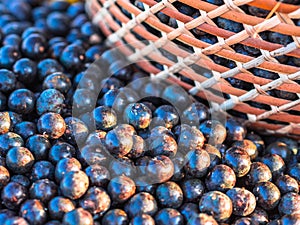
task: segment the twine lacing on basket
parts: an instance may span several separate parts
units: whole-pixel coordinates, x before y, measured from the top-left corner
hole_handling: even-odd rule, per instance
[[[261,127],[273,133],[285,133],[300,135],[300,85],[294,80],[300,80],[299,68],[279,63],[276,57],[284,55],[300,58],[300,28],[295,25],[293,19],[300,19],[300,8],[295,6],[288,7],[287,4],[279,4],[272,0],[264,0],[270,4],[263,5],[265,9],[271,5],[276,7],[266,19],[256,17],[246,14],[240,7],[247,4],[254,5],[263,4],[261,0],[224,0],[224,5],[216,6],[203,1],[189,0],[164,0],[157,2],[153,0],[140,0],[140,9],[127,0],[98,0],[87,0],[86,7],[95,24],[99,25],[107,37],[107,44],[120,47],[130,62],[139,62],[145,70],[151,73],[153,78],[167,78],[189,90],[191,94],[206,98],[214,102],[212,110],[219,110],[226,111],[231,109],[246,114],[252,125],[256,127]],[[260,37],[260,33],[265,31],[278,32],[292,37],[293,42],[285,46],[265,41]],[[218,17],[222,17],[243,23],[244,30],[237,33],[220,29],[213,20]],[[173,6],[174,2],[180,2],[191,6],[199,10],[199,15],[196,19],[181,13]],[[231,46],[240,44],[260,49],[261,55],[256,57],[248,56],[237,53]],[[196,38],[192,33],[193,29],[199,29],[207,33],[214,34],[217,38],[217,42],[211,45]],[[288,100],[268,95],[268,91],[274,89],[295,93],[298,99],[294,100]],[[271,80],[256,76],[250,71],[253,67],[277,73],[279,79]],[[253,84],[253,89],[247,90],[233,87],[224,79],[233,78]],[[229,59],[236,63],[236,67],[231,69],[213,62],[211,55]],[[177,28],[171,27],[162,23],[156,16],[157,12],[162,12],[174,19],[177,24]],[[212,76],[207,78],[191,69],[194,64],[212,70]],[[270,110],[263,109],[249,105],[249,101],[270,106]],[[174,55],[175,60],[170,60],[159,51],[161,48]],[[179,74],[194,81],[195,85],[191,86],[180,79]],[[159,35],[151,33],[144,27],[144,23],[150,25]],[[175,44],[175,40],[189,46],[189,49],[184,49]],[[153,61],[163,65],[162,70],[157,69],[149,61]],[[228,99],[221,98],[213,91],[220,91],[226,95]],[[136,34],[148,41],[145,42],[138,41]],[[263,119],[269,119],[280,123],[268,123]],[[130,13],[131,18],[120,9],[122,8]],[[298,115],[289,113],[291,109],[298,112]],[[124,43],[130,45],[134,51],[124,45]]]

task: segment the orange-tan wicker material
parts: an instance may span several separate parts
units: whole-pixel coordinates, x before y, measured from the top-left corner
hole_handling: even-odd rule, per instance
[[[139,65],[154,77],[167,78],[173,82],[178,83],[192,94],[212,101],[213,110],[226,111],[232,109],[247,115],[249,125],[270,133],[288,134],[300,139],[300,85],[294,80],[300,80],[300,68],[298,67],[279,63],[275,57],[283,55],[300,58],[300,27],[294,24],[293,19],[300,19],[300,6],[281,3],[271,18],[265,19],[246,14],[240,7],[246,4],[268,10],[272,10],[278,3],[274,0],[224,0],[224,5],[218,6],[199,0],[164,0],[157,2],[153,0],[140,0],[145,10],[140,10],[128,0],[86,0],[86,8],[94,23],[98,25],[107,37],[107,43],[120,48],[130,61],[134,62],[139,61]],[[279,44],[271,43],[260,38],[259,33],[264,31],[270,31],[288,35],[293,38],[293,42],[285,46]],[[243,24],[244,30],[238,33],[231,32],[218,27],[212,19],[222,17]],[[260,49],[261,55],[256,58],[238,53],[230,47],[236,44],[240,44]],[[196,18],[182,14],[171,4],[178,1],[199,10],[200,16]],[[209,44],[198,39],[189,31],[196,28],[217,37],[218,42],[214,44]],[[297,94],[298,99],[293,101],[267,95],[267,91],[273,89],[285,91]],[[225,78],[233,77],[253,84],[254,88],[248,91],[231,86]],[[277,73],[280,78],[272,80],[253,75],[248,69],[258,68]],[[234,61],[238,67],[231,69],[215,63],[207,56],[214,55]],[[155,14],[160,11],[176,20],[178,28],[174,28],[162,23]],[[193,64],[203,65],[211,71],[213,75],[210,79],[191,69]],[[162,54],[158,49],[163,49],[173,54],[178,58],[175,63]],[[249,105],[248,101],[270,105],[270,111]],[[195,81],[194,87],[174,74],[179,74]],[[193,52],[187,50],[174,43],[175,40],[192,48]],[[220,90],[230,98],[225,99],[216,94],[212,90]],[[163,70],[160,70],[148,61],[157,62],[163,66]],[[148,24],[160,34],[151,32],[143,24]],[[148,42],[138,41],[137,34]],[[121,9],[125,9],[130,15],[124,13]],[[131,48],[123,44],[130,44]]]

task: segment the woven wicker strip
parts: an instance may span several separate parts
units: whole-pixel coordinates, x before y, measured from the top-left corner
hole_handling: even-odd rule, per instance
[[[275,0],[224,0],[224,5],[218,6],[199,0],[164,0],[160,1],[148,0],[139,0],[140,8],[136,7],[130,0],[86,0],[86,8],[94,22],[98,25],[107,37],[107,44],[119,47],[129,60],[138,64],[146,71],[150,73],[153,78],[164,78],[180,85],[193,94],[217,104],[212,104],[212,111],[223,111],[234,110],[248,117],[247,124],[257,129],[277,134],[287,134],[300,139],[300,67],[279,63],[277,56],[286,56],[300,58],[300,28],[294,24],[294,19],[300,19],[300,6],[291,5],[282,3],[278,5]],[[260,35],[265,31],[272,32],[277,32],[291,37],[293,41],[285,46],[263,40]],[[273,16],[265,19],[248,14],[241,8],[245,5],[250,5],[271,11],[275,6],[279,6]],[[214,20],[219,17],[224,18],[243,24],[243,30],[236,33],[218,27]],[[178,1],[199,10],[199,16],[195,18],[185,15],[178,11],[174,5]],[[259,49],[261,54],[256,57],[244,55],[236,51],[231,47],[238,44]],[[217,36],[217,43],[211,44],[197,39],[193,34],[193,29]],[[254,67],[278,74],[278,79],[272,80],[256,76],[251,72]],[[232,78],[253,84],[253,89],[245,90],[231,86],[227,79]],[[295,99],[291,100],[284,99],[268,94],[270,90],[275,90],[294,93]],[[210,57],[216,56],[233,61],[237,67],[231,68],[217,64]],[[176,28],[162,23],[157,16],[157,12],[162,12],[171,18],[176,22]],[[195,64],[212,72],[210,77],[206,77],[200,72],[194,69]],[[185,82],[181,77],[185,77],[194,81],[194,85]],[[150,61],[163,65],[161,70],[154,66]],[[160,49],[174,56],[171,61]],[[183,49],[178,43],[189,47]],[[151,26],[151,30],[144,25]],[[147,42],[140,42],[141,38]],[[268,107],[259,107],[263,104]],[[217,92],[224,94],[225,98],[221,95]]]

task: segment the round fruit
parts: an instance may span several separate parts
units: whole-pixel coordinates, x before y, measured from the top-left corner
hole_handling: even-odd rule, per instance
[[[237,216],[247,216],[251,214],[255,209],[256,205],[256,200],[254,195],[249,191],[243,188],[234,188],[232,189],[227,191],[226,194],[231,200],[233,205],[233,214]]]
[[[220,222],[224,222],[229,219],[232,213],[233,209],[232,202],[230,198],[226,195],[221,192],[217,191],[212,191],[204,194],[201,199],[199,203],[199,208],[202,213],[206,213],[213,216],[216,221]]]
[[[46,113],[41,116],[38,121],[37,127],[40,134],[46,134],[49,138],[53,139],[57,139],[61,137],[64,133],[66,129],[66,124],[64,120],[61,116],[60,114],[54,113]]]
[[[60,184],[60,189],[63,195],[73,200],[82,197],[86,192],[88,188],[89,184],[89,180],[87,176],[84,172],[80,171],[70,171],[72,172],[68,172],[61,181]]]

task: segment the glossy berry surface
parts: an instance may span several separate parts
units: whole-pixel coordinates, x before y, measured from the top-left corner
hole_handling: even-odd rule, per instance
[[[30,186],[30,180],[24,175],[15,175],[11,177],[11,181],[14,182],[18,183],[22,185],[27,188]]]
[[[161,183],[169,180],[172,176],[174,172],[174,165],[172,161],[169,157],[162,155],[163,156],[158,156],[151,159],[149,161],[145,166],[146,172],[149,176],[149,178],[153,181],[151,182],[156,181],[153,183]]]
[[[11,122],[10,117],[8,112],[1,112],[0,115],[0,134],[3,134],[8,132],[11,126]]]
[[[34,156],[34,158],[38,160],[45,159],[48,157],[48,153],[50,148],[51,148],[51,144],[50,142],[47,138],[42,135],[38,134],[31,136],[27,139],[25,146],[30,150],[30,151]]]
[[[203,147],[205,140],[205,138],[202,132],[197,129],[196,127],[192,127],[188,125],[184,124],[177,126],[176,129],[178,126],[178,134],[175,133],[177,136],[178,147],[179,151],[183,152],[184,151],[190,151],[195,149],[199,149]]]
[[[15,133],[11,132],[7,132],[7,133],[0,135],[0,150],[2,155],[6,155],[9,150],[14,147],[22,147],[24,145],[24,141],[21,136]]]
[[[241,122],[235,119],[228,119],[226,122],[227,137],[227,140],[235,141],[239,141],[243,140],[246,135],[247,130],[246,129]]]
[[[63,178],[60,183],[60,189],[63,195],[71,199],[77,199],[84,195],[87,190],[89,185],[89,181],[87,176],[84,172],[80,171],[70,171],[72,172],[68,172]]]
[[[282,215],[286,215],[299,214],[300,210],[300,195],[299,195],[295,193],[290,192],[282,196],[282,197],[280,200],[280,202],[278,208],[279,211]]]
[[[183,193],[179,185],[174,182],[168,181],[170,182],[167,182],[158,186],[156,190],[156,198],[158,199],[158,203],[163,207],[179,208],[181,205],[183,201]]]
[[[199,209],[198,204],[194,203],[186,203],[184,204],[179,208],[179,212],[183,215],[185,222],[189,222],[193,217],[197,217],[200,212]]]
[[[233,148],[228,149],[225,154],[224,161],[225,163],[233,169],[236,174],[237,177],[241,177],[245,175],[249,172],[251,163],[250,158],[250,157],[246,151],[242,149],[233,147]]]
[[[131,133],[125,133],[121,130],[117,129],[116,129],[109,131],[106,135],[105,140],[105,144],[108,150],[111,154],[116,155],[124,156],[129,153],[133,145],[133,142],[132,135],[129,134]]]
[[[86,193],[80,201],[79,204],[82,208],[88,211],[93,215],[99,214],[102,215],[110,208],[111,202],[110,196],[108,194],[105,190],[99,187],[91,187]]]
[[[255,162],[251,164],[251,167],[249,172],[247,175],[246,179],[246,184],[252,186],[258,183],[266,181],[271,181],[272,177],[272,174],[269,168],[264,164],[260,162]]]
[[[120,176],[112,179],[109,183],[107,188],[110,195],[115,202],[122,203],[129,199],[131,196],[135,194],[135,189],[136,189],[134,181],[128,177],[124,176]]]
[[[124,112],[124,120],[128,123],[135,127],[137,129],[144,129],[148,127],[150,125],[152,117],[152,113],[150,109],[145,105],[142,103],[134,103],[128,105]]]
[[[38,77],[40,80],[44,80],[47,76],[57,72],[62,72],[63,70],[63,68],[57,60],[53,59],[46,58],[48,59],[41,60],[37,65],[37,71]]]
[[[87,225],[93,225],[93,218],[91,214],[87,211],[81,208],[77,208],[69,212],[65,213],[64,217],[63,218],[63,224],[70,225],[84,224]]]
[[[266,165],[268,166],[272,173],[272,176],[275,178],[283,174],[286,169],[286,166],[284,161],[279,155],[275,154],[266,154],[268,155],[264,155],[260,160],[262,162]]]
[[[133,218],[130,222],[131,225],[140,225],[138,224],[145,225],[155,225],[155,221],[154,220],[150,215],[146,214],[142,214],[140,215],[139,215]]]
[[[70,199],[59,196],[52,198],[48,205],[49,213],[50,217],[53,219],[61,220],[63,218],[64,214],[71,211],[75,209],[75,205],[74,204]]]
[[[127,224],[129,220],[129,219],[125,211],[120,209],[113,209],[109,211],[103,216],[102,221],[103,224],[111,225],[115,224],[116,225],[120,225]]]
[[[85,145],[82,149],[81,153],[78,156],[78,158],[81,163],[82,164],[86,166],[89,165],[97,164],[98,165],[107,165],[108,162],[107,151],[103,145],[98,145],[100,146],[94,145]],[[114,162],[116,161],[111,161]]]
[[[13,67],[13,71],[16,75],[18,80],[26,84],[32,83],[35,79],[37,74],[37,66],[35,62],[27,58],[22,58],[15,63]]]
[[[179,225],[184,224],[184,220],[182,215],[175,209],[169,208],[164,208],[157,213],[155,217],[156,224],[161,225],[165,225],[169,224],[174,225]]]
[[[15,216],[16,217],[11,217],[6,219],[4,224],[7,225],[13,225],[17,224],[24,225],[29,225],[29,224],[25,219],[21,217]]]
[[[209,118],[209,112],[207,107],[203,104],[199,102],[195,102],[186,109],[183,113],[183,121],[188,124],[197,126],[198,125],[203,121]]]
[[[35,123],[27,121],[23,121],[15,125],[14,130],[17,134],[18,134],[25,140],[26,140],[30,137],[36,134],[37,130]]]
[[[232,202],[230,198],[226,195],[221,192],[217,191],[212,191],[203,195],[201,199],[200,198],[199,206],[200,212],[205,213],[206,213],[213,216],[218,222],[223,222],[227,220],[231,215],[233,210]]]
[[[89,178],[90,184],[93,186],[106,186],[108,183],[110,179],[110,174],[109,170],[106,167],[96,164],[89,166],[85,169],[85,172]]]
[[[287,145],[285,143],[281,142],[277,142],[270,144],[266,149],[266,154],[276,154],[280,156],[285,162],[288,162],[290,159],[291,155],[291,151]]]
[[[88,127],[86,126],[84,122],[77,118],[73,117],[67,117],[66,119],[65,117],[66,129],[64,135],[65,139],[70,143],[74,145],[80,145],[84,143],[89,133]]]
[[[207,189],[211,191],[214,190],[222,191],[223,192],[228,190],[234,187],[236,182],[236,177],[234,171],[228,166],[220,164],[220,165],[215,166],[212,170],[208,175],[205,181],[205,182]]]
[[[258,202],[257,200],[258,205],[267,210],[273,209],[278,205],[281,195],[279,189],[272,183],[268,181],[266,182],[262,182],[256,185],[253,190],[253,194],[258,198]]]
[[[68,45],[63,51],[60,57],[60,61],[63,66],[67,69],[71,69],[74,70],[80,69],[85,59],[84,49],[80,46],[74,44],[72,45]]]
[[[151,138],[147,139],[148,147],[146,154],[153,156],[166,155],[164,156],[172,157],[176,155],[178,148],[177,144],[174,138],[169,135],[165,134],[165,135],[150,137]]]
[[[279,191],[283,194],[285,194],[290,192],[299,193],[299,187],[296,179],[295,179],[288,175],[283,175],[279,177],[278,178],[276,181],[276,186],[281,190]]]
[[[112,109],[108,107],[102,106],[101,106],[94,109],[93,114],[93,118],[95,121],[96,129],[105,130],[103,131],[108,131],[114,128],[117,124],[117,116],[116,112]]]
[[[68,33],[69,29],[70,18],[66,15],[62,13],[58,12],[53,12],[47,16],[47,27],[49,30],[51,32],[56,35],[65,35]]]
[[[26,200],[28,196],[28,193],[26,188],[22,185],[18,183],[14,182],[10,182],[2,189],[1,196],[4,205],[9,209],[14,210],[18,209],[22,202]]]
[[[38,130],[41,134],[47,134],[49,138],[53,139],[57,139],[63,135],[65,131],[66,127],[65,121],[63,119],[60,114],[54,113],[45,113],[39,118],[37,126]]]
[[[8,100],[8,105],[9,109],[17,113],[22,113],[26,114],[30,113],[34,110],[35,104],[35,97],[33,93],[30,90],[26,89],[19,89],[11,93]]]
[[[0,69],[0,91],[5,92],[10,92],[14,90],[16,83],[16,76],[12,71],[5,69]]]
[[[200,128],[200,130],[208,141],[208,143],[211,143],[212,145],[221,144],[225,141],[227,133],[225,128],[219,121],[211,120],[207,120],[202,123],[201,124],[199,128]]]
[[[125,212],[130,216],[128,217],[133,217],[141,213],[145,213],[150,215],[153,216],[157,211],[157,203],[154,197],[150,194],[145,192],[141,192],[133,196],[126,204],[124,210],[125,208]]]
[[[235,146],[241,148],[246,151],[252,160],[253,160],[257,157],[258,153],[257,145],[255,144],[256,143],[250,140],[245,139],[242,141],[238,141],[233,144]]]
[[[255,197],[251,192],[246,189],[242,188],[231,188],[233,189],[227,191],[226,194],[231,200],[233,205],[233,214],[239,216],[247,216],[251,214],[255,209],[256,205],[256,201]]]
[[[42,92],[38,99],[37,98],[36,105],[37,112],[40,116],[41,115],[48,112],[59,113],[61,112],[64,106],[64,102],[65,98],[63,94],[57,90],[55,89],[46,89],[46,90]]]
[[[175,108],[169,105],[163,105],[156,109],[153,115],[153,122],[158,125],[162,125],[168,128],[171,128],[175,126],[179,121],[179,117],[178,113]]]
[[[187,153],[186,158],[187,162],[184,167],[185,171],[188,176],[199,178],[203,177],[207,172],[210,165],[210,157],[208,153],[204,150],[200,149],[196,150],[193,150]]]
[[[15,46],[7,45],[0,48],[0,63],[1,69],[12,69],[13,66],[16,61],[21,58],[21,54],[19,50]]]
[[[205,187],[203,183],[200,179],[188,179],[190,180],[185,180],[182,182],[181,187],[183,194],[184,198],[189,202],[199,203],[198,202],[205,191]]]
[[[54,178],[54,174],[55,168],[53,164],[48,161],[37,161],[33,166],[31,170],[30,180],[32,181],[36,181],[42,179],[48,179],[53,180]]]
[[[41,225],[45,223],[47,219],[47,215],[45,209],[44,211],[44,206],[39,200],[33,199],[32,200],[28,200],[23,203],[20,209],[21,215],[24,218],[32,224],[36,224]]]
[[[43,84],[43,89],[55,89],[59,91],[64,94],[68,92],[71,87],[71,82],[69,78],[64,74],[60,72],[54,72],[56,73],[52,73],[45,78]]]
[[[47,43],[45,37],[39,34],[31,34],[22,41],[22,45],[21,48],[24,55],[29,58],[34,59],[34,60],[43,58],[43,56],[45,53],[47,49]]]
[[[27,148],[21,147],[14,147],[9,150],[6,157],[6,164],[10,170],[20,174],[22,174],[26,173],[30,171],[32,166],[34,163],[34,158],[32,154]]]
[[[1,189],[9,183],[10,179],[10,174],[8,170],[3,166],[0,166],[0,175],[1,173],[0,182],[0,187]]]
[[[73,171],[77,171],[81,170],[81,165],[79,161],[75,158],[63,158],[56,164],[55,171],[55,178],[57,182],[60,182],[63,178],[66,173]]]
[[[54,163],[55,165],[60,159],[65,158],[70,158],[74,156],[76,151],[74,147],[71,145],[65,142],[58,142],[52,146],[49,151],[49,158],[50,162]]]

